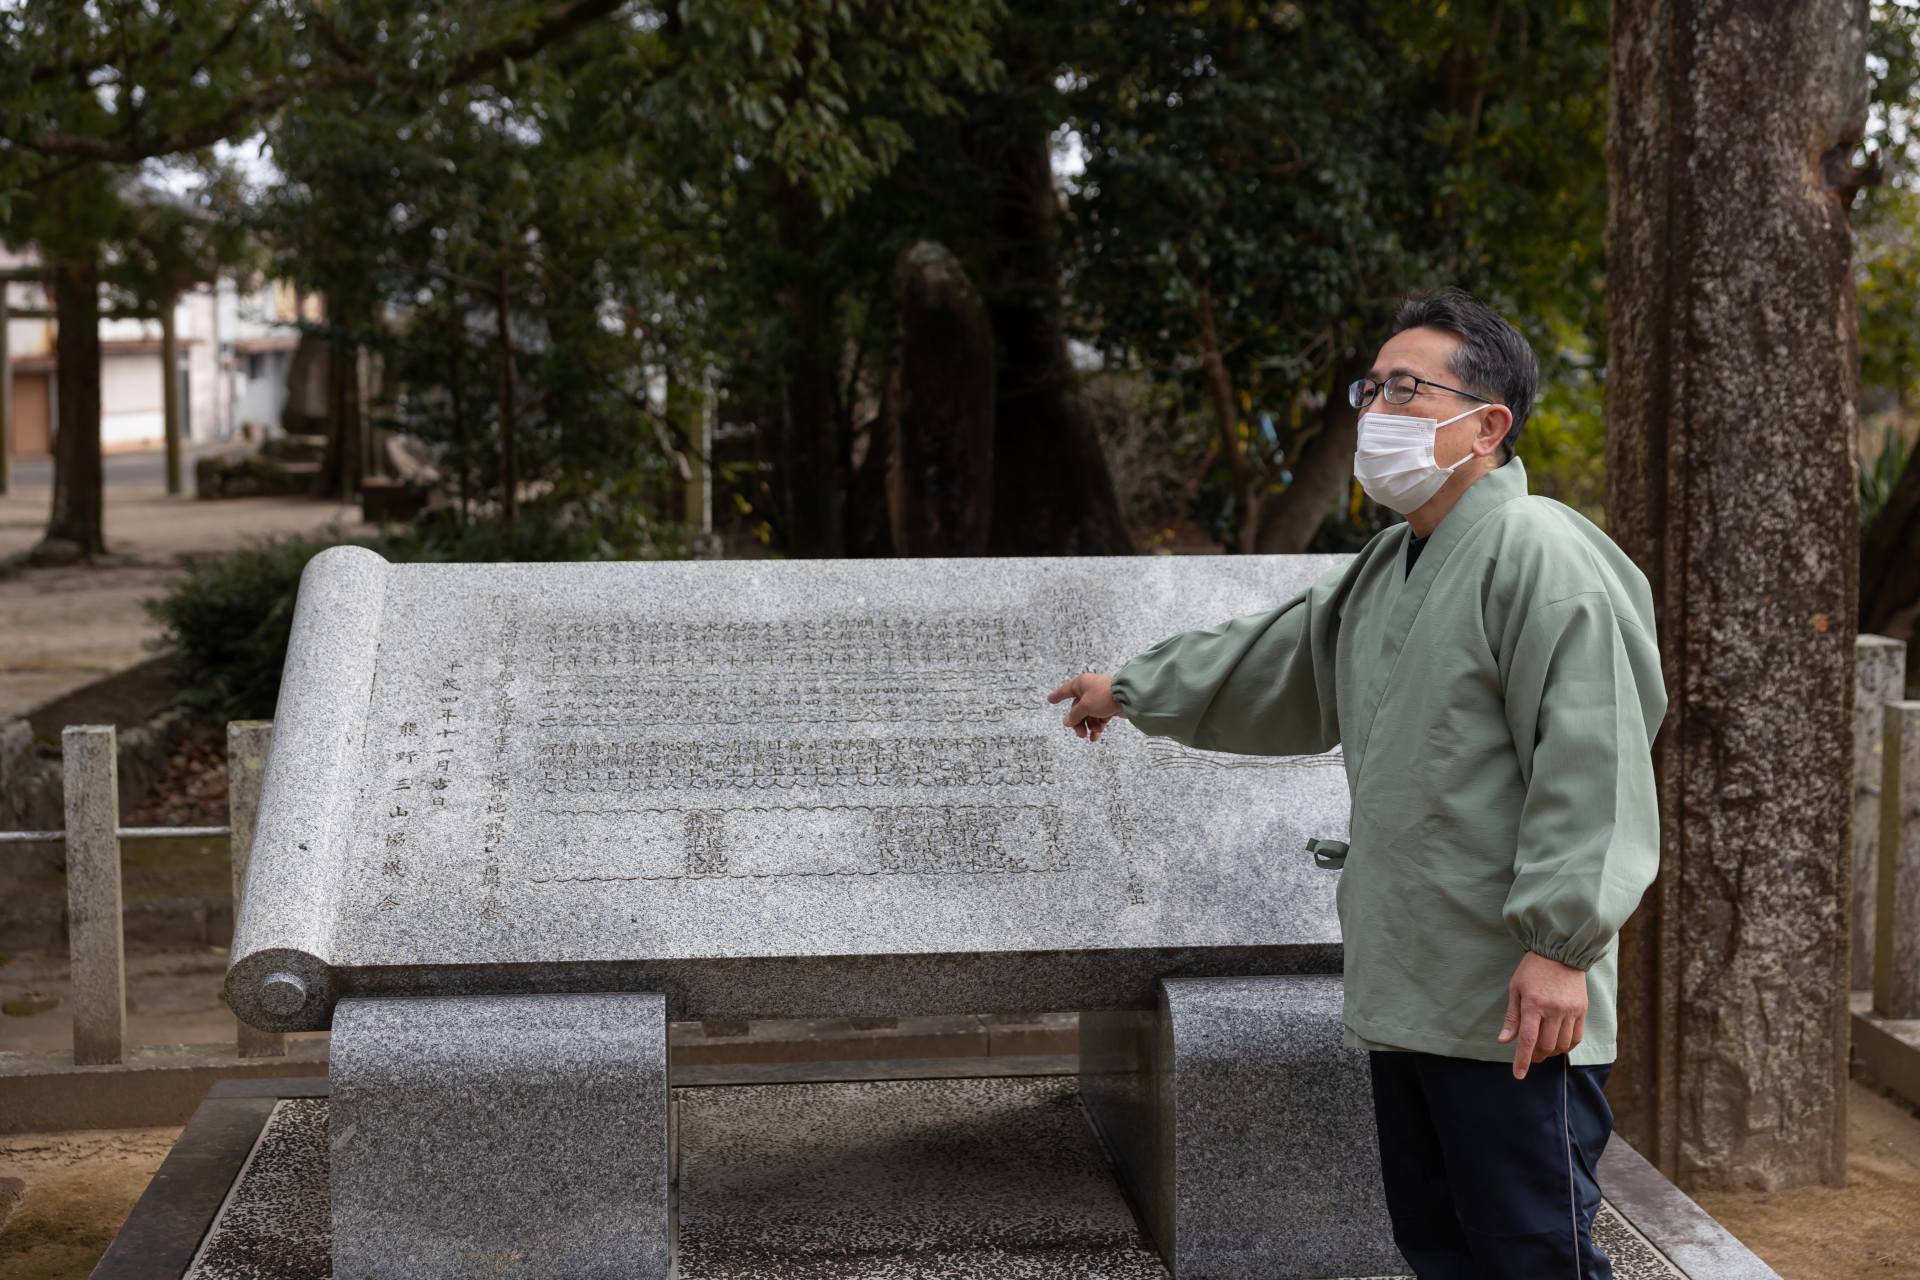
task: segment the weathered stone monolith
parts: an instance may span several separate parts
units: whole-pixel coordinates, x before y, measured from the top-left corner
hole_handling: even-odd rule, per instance
[[[1850,161],[1865,121],[1867,0],[1767,0],[1731,13],[1701,0],[1618,0],[1613,9],[1608,236],[1608,529],[1652,580],[1671,703],[1655,752],[1662,810],[1662,874],[1624,936],[1620,969],[1620,1059],[1610,1086],[1622,1134],[1687,1188],[1773,1187],[1844,1180],[1854,669],[1859,543],[1854,454],[1856,379],[1849,204],[1865,177]]]
[[[900,252],[892,279],[892,319],[883,420],[888,458],[886,492],[894,554],[904,556],[985,555],[993,507],[995,372],[994,337],[985,304],[957,258],[942,245],[924,240]]]

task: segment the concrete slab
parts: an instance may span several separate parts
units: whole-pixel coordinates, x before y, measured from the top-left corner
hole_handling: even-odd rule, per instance
[[[1054,1078],[677,1088],[682,1119],[680,1280],[1028,1280],[1166,1280],[1166,1272],[1135,1225],[1080,1113],[1073,1079]],[[327,1109],[324,1081],[234,1081],[216,1087],[95,1274],[95,1280],[319,1280],[328,1276]],[[1763,1280],[1774,1275],[1617,1139],[1600,1166],[1608,1200],[1594,1226],[1614,1260],[1616,1280]]]
[[[1920,1019],[1910,1020],[1884,1018],[1873,1012],[1870,993],[1857,991],[1851,994],[1852,1055],[1865,1076],[1914,1106],[1920,1107]]]

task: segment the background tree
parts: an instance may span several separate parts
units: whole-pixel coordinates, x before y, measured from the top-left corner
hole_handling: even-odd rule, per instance
[[[191,6],[31,4],[0,10],[0,41],[11,51],[0,72],[0,242],[36,248],[51,267],[60,338],[54,502],[42,555],[91,555],[104,548],[100,493],[98,299],[103,270],[131,252],[137,217],[127,203],[130,171],[152,160],[183,156],[210,167],[215,143],[243,136],[290,101],[359,101],[387,93],[422,93],[485,76],[513,57],[524,57],[621,7],[623,0],[417,4],[372,0],[352,5],[325,5],[306,0],[217,0]]]

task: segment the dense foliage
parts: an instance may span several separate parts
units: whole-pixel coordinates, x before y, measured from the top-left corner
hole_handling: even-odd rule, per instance
[[[678,518],[674,488],[697,452],[690,425],[713,397],[723,513],[784,554],[885,553],[880,429],[888,340],[887,283],[899,250],[922,237],[948,244],[989,301],[1010,413],[1063,377],[1048,344],[1068,335],[1105,367],[1097,386],[1062,393],[1100,424],[1115,477],[1062,472],[1052,406],[996,443],[1001,524],[1052,500],[1098,511],[1102,492],[1119,493],[1141,547],[1186,529],[1239,549],[1298,550],[1325,514],[1319,545],[1349,545],[1383,521],[1350,487],[1302,482],[1339,415],[1341,385],[1367,364],[1401,295],[1442,281],[1465,285],[1511,315],[1542,355],[1545,386],[1520,448],[1539,488],[1597,514],[1601,501],[1607,8],[1603,0],[1463,0],[1445,5],[1358,5],[1322,0],[798,0],[217,0],[191,5],[12,5],[1,14],[0,239],[86,269],[142,303],[220,267],[259,265],[325,294],[332,339],[377,354],[383,382],[365,406],[343,385],[332,407],[345,468],[364,424],[404,430],[439,449],[466,511],[511,513],[523,491],[618,507],[651,502],[653,524]],[[1920,375],[1911,118],[1920,5],[1874,0],[1874,136],[1890,180],[1860,198],[1862,363],[1868,385],[1904,395]],[[1089,550],[1090,519],[1055,525],[1029,519],[996,549]],[[269,168],[237,166],[235,144],[263,145]]]
[[[444,517],[355,539],[336,528],[309,536],[291,535],[255,540],[224,556],[184,561],[185,573],[145,606],[161,629],[159,645],[175,654],[188,700],[218,719],[271,718],[277,698],[301,572],[314,554],[335,545],[364,545],[396,563],[640,560],[680,558],[688,551],[672,529],[634,520],[631,507],[604,501],[551,502],[514,526],[492,521],[457,523]]]

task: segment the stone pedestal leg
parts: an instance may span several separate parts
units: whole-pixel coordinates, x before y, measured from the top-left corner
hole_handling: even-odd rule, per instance
[[[345,999],[335,1009],[331,1050],[330,1170],[334,1275],[341,1280],[451,1280],[471,1277],[663,1280],[669,1274],[668,1099],[664,998],[656,994]]]
[[[1161,1008],[1149,1013],[1083,1015],[1081,1090],[1088,1114],[1108,1147],[1142,1223],[1177,1280],[1287,1280],[1400,1273],[1406,1265],[1393,1243],[1382,1189],[1366,1055],[1341,1045],[1341,981],[1332,975],[1263,978],[1170,980],[1163,982]]]

